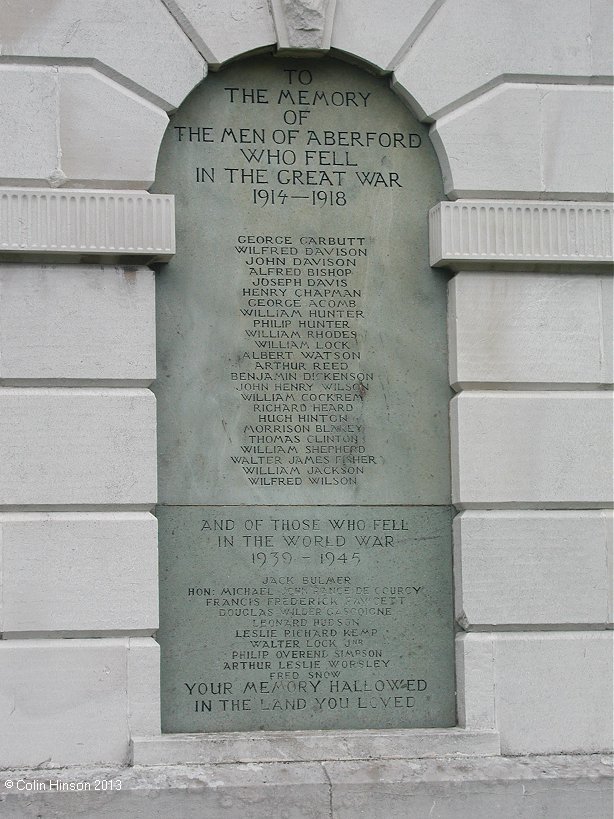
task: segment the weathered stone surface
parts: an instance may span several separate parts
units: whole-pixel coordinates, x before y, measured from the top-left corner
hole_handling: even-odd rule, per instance
[[[453,502],[460,508],[492,505],[543,508],[576,508],[612,505],[612,397],[603,391],[562,392],[495,392],[477,391],[462,393],[451,401]]]
[[[612,511],[542,512],[465,511],[455,519],[455,600],[457,619],[467,629],[506,626],[538,625],[542,627],[584,624],[604,625],[612,621],[611,577],[612,555]]]
[[[4,185],[17,181],[53,179],[58,166],[57,119],[58,69],[47,66],[32,66],[0,64],[0,110],[2,118],[2,128],[0,132],[0,182]]]
[[[274,762],[376,759],[451,757],[456,756],[471,757],[496,755],[500,752],[499,736],[494,730],[444,729],[381,730],[307,731],[262,731],[246,733],[172,734],[149,737],[134,737],[132,743],[133,750],[132,761],[134,765],[223,764],[241,762]]]
[[[466,196],[537,197],[541,194],[574,199],[607,199],[612,187],[611,148],[608,137],[611,120],[612,96],[608,87],[504,83],[437,120],[430,133],[441,163],[446,193],[453,198]],[[556,112],[557,122],[567,123],[562,135],[559,127],[551,127]],[[579,91],[583,94],[582,105],[577,105]]]
[[[127,696],[128,700],[127,715],[130,737],[145,735],[152,737],[160,734],[160,648],[157,642],[149,638],[132,637],[129,641],[127,672]]]
[[[152,506],[156,498],[155,426],[155,399],[149,390],[13,388],[5,387],[0,390],[0,448],[3,454],[0,464],[0,504],[5,507],[55,508],[136,504],[145,508]]]
[[[506,819],[578,819],[601,819],[612,814],[612,758],[597,756],[538,756],[529,758],[449,759],[386,762],[371,760],[352,763],[182,766],[128,769],[83,767],[52,771],[14,770],[3,772],[0,781],[0,806],[6,819],[47,816],[89,815],[111,819],[162,819],[179,814],[184,819],[198,819],[210,815],[222,819],[268,819],[272,816],[288,819],[320,819],[331,816],[372,819],[385,815],[400,819],[430,814],[445,819],[491,819],[496,815]],[[62,789],[63,784],[97,781],[122,785],[120,790],[72,792]],[[56,791],[42,790],[51,781],[62,783]],[[7,789],[3,782],[10,778],[14,786]]]
[[[44,265],[4,264],[0,269],[0,383],[15,384],[31,380],[61,383],[86,382],[93,379],[107,383],[149,384],[155,376],[154,281],[152,270],[145,268],[79,265]]]
[[[370,0],[337,0],[332,41],[332,48],[358,58],[383,71],[394,69],[398,61],[398,55],[405,53],[442,3],[440,0],[418,0],[408,3],[403,0],[378,0],[377,4]]]
[[[168,260],[175,253],[174,216],[174,196],[150,195],[144,191],[30,188],[22,186],[0,189],[0,210],[3,216],[0,226],[0,252],[14,261],[34,261],[43,257],[45,262],[69,260],[74,263],[86,258],[90,265],[97,261],[122,260],[127,264]]]
[[[543,119],[543,128],[534,131],[532,138],[544,145],[544,154],[535,166],[530,164],[535,160],[530,151],[527,152],[530,173],[524,177],[521,160],[525,146],[521,139],[516,140],[509,137],[509,132],[517,133],[514,129],[518,127],[519,131],[526,127],[531,127],[531,118],[536,115],[535,108],[529,105],[528,118],[525,122],[522,112],[527,106],[523,106],[521,101],[509,107],[509,116],[506,116],[506,104],[502,105],[498,111],[494,111],[493,119],[501,118],[501,125],[499,129],[492,127],[492,122],[487,118],[486,124],[489,137],[498,141],[502,147],[499,151],[483,152],[484,143],[479,135],[479,129],[485,124],[477,122],[477,137],[470,131],[466,141],[462,137],[456,142],[445,143],[451,156],[460,156],[459,164],[455,165],[456,160],[451,160],[455,172],[459,171],[458,184],[451,183],[450,190],[453,194],[464,187],[471,195],[481,189],[492,190],[495,195],[513,193],[526,184],[526,196],[542,196],[549,190],[555,194],[569,195],[574,198],[589,197],[596,191],[599,197],[604,176],[603,170],[609,168],[609,155],[600,152],[609,149],[610,145],[598,143],[599,134],[606,134],[604,140],[609,139],[610,125],[606,105],[598,110],[593,101],[602,95],[601,89],[594,89],[589,86],[574,88],[566,90],[550,85],[540,87],[540,103]],[[60,184],[65,181],[57,161],[62,146],[56,144],[54,138],[57,128],[53,107],[57,89],[54,83],[50,82],[46,67],[42,66],[33,68],[20,65],[13,68],[3,68],[3,75],[9,76],[10,72],[27,74],[27,79],[20,85],[19,93],[14,94],[14,85],[7,93],[8,104],[2,113],[7,115],[3,118],[8,123],[6,144],[1,146],[4,150],[0,152],[8,172],[3,177],[6,181],[14,178],[21,184],[30,179],[37,179],[46,184]],[[577,34],[578,52],[573,55],[570,46],[575,40],[570,41],[566,35],[574,26],[563,27],[561,21],[567,25],[565,21],[577,19],[577,10],[583,11],[587,6],[583,3],[571,3],[559,4],[554,11],[555,17],[549,21],[550,30],[554,31],[558,25],[563,36],[559,38],[561,53],[555,53],[546,37],[543,48],[541,44],[535,47],[538,38],[533,36],[533,30],[522,32],[523,39],[519,46],[518,53],[523,54],[525,47],[524,42],[528,43],[528,50],[515,70],[528,78],[530,74],[526,73],[525,63],[529,63],[528,69],[538,70],[532,60],[533,56],[541,58],[542,53],[548,61],[548,73],[552,70],[560,71],[567,65],[576,69],[586,54],[586,46],[591,49],[593,61],[591,67],[590,76],[601,72],[599,61],[606,58],[611,47],[604,41],[610,37],[610,26],[603,23],[604,18],[609,19],[609,10],[604,3],[593,0],[592,7],[597,23],[592,23],[590,33],[585,37],[585,26],[579,21]],[[258,29],[257,21],[268,19],[270,29],[270,16],[264,4],[258,4],[251,2],[226,4],[220,12],[230,24],[225,32],[222,26],[216,35],[220,50],[228,49],[226,53],[232,53],[233,49],[241,49],[243,43],[252,43],[256,47],[265,42],[265,38],[251,34]],[[471,72],[474,68],[479,72],[486,71],[491,77],[491,69],[479,61],[481,57],[487,58],[506,51],[507,43],[502,43],[497,31],[492,39],[495,45],[492,51],[490,43],[483,40],[489,39],[491,6],[485,12],[484,26],[480,27],[480,20],[475,21],[475,16],[467,16],[468,25],[473,25],[471,41],[465,50],[469,55],[470,66],[463,62],[465,58],[454,44],[450,43],[449,53],[456,53],[462,67],[455,72],[448,72],[450,86]],[[574,783],[575,795],[579,801],[570,806],[557,804],[556,816],[564,816],[566,809],[570,816],[589,815],[593,808],[588,792]],[[532,446],[535,454],[532,461],[522,447],[520,463],[507,461],[507,466],[511,467],[510,475],[517,476],[516,467],[528,471],[539,468],[541,451],[539,446],[540,438],[537,432],[532,439]],[[121,56],[128,62],[133,61],[137,66],[145,57],[158,73],[160,60],[156,52],[160,49],[134,48],[127,48]],[[562,487],[558,481],[558,469],[562,466],[562,474],[567,474],[565,468],[568,464],[563,461],[557,467],[549,472],[545,480],[555,487],[558,499],[557,503],[564,503],[566,498],[570,498],[569,491],[575,490],[570,480]],[[68,28],[58,32],[58,41],[64,42],[66,34],[70,35],[68,44],[64,44],[62,48],[67,49],[84,35],[84,27],[71,31],[74,21],[74,15],[67,17]],[[552,668],[559,668],[558,660],[551,664],[537,665],[535,674],[539,671],[540,677],[539,688],[540,696],[544,695],[552,673]],[[580,428],[586,419],[582,418],[566,416],[560,419],[554,414],[545,417],[545,427],[559,422]],[[363,26],[365,39],[371,36],[375,39],[374,32],[382,30],[377,27],[378,20],[371,18],[367,26],[356,14],[356,28]],[[87,151],[92,144],[96,149],[96,143],[89,133],[83,138],[75,136],[74,144],[79,152],[83,150]],[[41,127],[44,122],[44,133],[42,137],[29,132],[30,123],[35,121],[36,111],[40,112]],[[584,709],[584,702],[580,696],[573,696],[571,706],[574,720]],[[148,118],[129,117],[130,121],[135,127],[135,134],[140,128],[148,129]],[[8,452],[9,461],[12,470],[15,442],[7,437],[3,444]],[[533,801],[528,808],[529,812],[537,813],[548,810],[548,806]],[[11,3],[11,9],[19,7],[15,16],[29,14],[30,6],[24,11],[24,4]],[[70,478],[77,483],[89,480],[89,475],[84,476],[85,468]],[[542,8],[530,8],[530,4],[525,4],[528,13],[535,17],[538,23]],[[446,16],[456,14],[456,4],[445,4],[443,10]],[[521,500],[520,503],[528,502],[538,505],[544,494],[541,489],[535,493],[535,500]],[[159,72],[153,81],[161,83],[165,81],[169,73],[167,64],[167,70]],[[130,4],[123,4],[120,13],[128,14],[137,6],[137,2]],[[523,703],[516,703],[510,711],[510,720],[516,719],[514,708],[522,714]],[[120,503],[124,492],[114,491],[109,493],[114,503]],[[611,811],[601,804],[600,809],[594,808],[595,815],[610,815]],[[55,13],[57,9],[69,8],[67,3],[56,2],[48,13]],[[132,158],[141,167],[152,167],[153,161],[146,162],[138,157]],[[516,673],[517,665],[510,661],[508,673],[511,680]],[[500,167],[509,169],[505,173],[491,172],[492,162]],[[504,448],[506,456],[510,454],[513,445],[510,435]],[[394,28],[399,32],[400,47],[407,42],[405,35],[401,36],[401,27],[395,24]],[[519,424],[515,429],[521,431],[520,440],[526,443],[529,437]],[[147,25],[157,12],[153,12],[143,23],[140,30],[149,31]],[[113,468],[104,473],[109,482],[117,477]],[[504,492],[497,497],[508,497],[509,502],[513,504],[518,503],[518,496],[512,493],[511,500]],[[82,13],[100,5],[92,2],[87,4],[87,9],[82,9],[80,3],[78,11]],[[479,114],[480,105],[465,112],[468,117]],[[591,498],[595,496],[589,478],[579,477],[579,484],[588,480]],[[101,184],[108,184],[105,168],[94,171],[103,175]],[[363,809],[364,803],[347,807],[350,812]],[[500,804],[493,809],[491,804],[488,816],[501,812]],[[510,815],[520,814],[518,804],[509,808]],[[569,128],[569,132],[563,134],[558,124],[559,120]],[[575,669],[578,657],[570,655],[570,664]],[[537,416],[527,416],[527,426],[531,426]],[[100,28],[97,28],[95,39],[100,43],[102,39]],[[246,14],[240,24],[238,20],[232,20],[232,15],[239,18],[244,10]],[[549,729],[544,723],[539,727],[544,736]],[[36,417],[43,426],[46,422],[46,415]],[[92,458],[89,469],[97,468],[96,458]],[[569,674],[569,668],[565,668],[560,674],[561,679]],[[172,810],[176,810],[176,802],[170,807],[166,806],[165,814]],[[556,780],[552,785],[561,793],[560,782]],[[42,14],[30,21],[32,25],[37,25]],[[579,367],[579,362],[572,356],[569,363]],[[590,698],[593,694],[590,685],[584,694]],[[218,802],[214,808],[231,810]],[[54,59],[54,54],[45,56],[41,51],[42,59]],[[488,421],[500,419],[501,415],[495,413]],[[240,806],[242,815],[246,815],[245,803]],[[127,171],[124,179],[130,179],[135,176]],[[32,701],[37,702],[40,692],[36,691]],[[521,663],[521,668],[529,667],[531,663],[527,660],[525,664]],[[123,432],[119,430],[118,436],[124,444]],[[215,19],[211,14],[211,30],[213,30]],[[119,50],[120,37],[113,42]],[[459,31],[463,31],[464,21],[460,20]],[[148,142],[148,151],[153,150],[153,142]],[[127,479],[122,489],[129,486],[131,479]],[[37,813],[44,812],[39,806],[34,806]],[[477,430],[476,438],[480,439],[482,430]],[[548,434],[546,444],[552,443],[552,438]],[[564,430],[556,443],[560,443],[564,436]],[[234,33],[239,31],[243,32],[233,40]],[[7,50],[3,41],[2,53],[6,54]],[[588,101],[584,103],[578,99],[580,95]],[[444,83],[439,83],[435,90],[444,87]],[[529,799],[523,795],[525,808]],[[115,808],[109,808],[113,815],[117,815]],[[49,473],[45,477],[46,483],[50,483]],[[508,39],[513,45],[515,34]],[[266,806],[269,816],[272,813],[270,806]],[[88,53],[84,53],[84,59],[91,59]],[[532,179],[540,181],[531,187]],[[497,361],[497,367],[503,366],[503,361]],[[164,42],[165,37],[158,37],[158,42]],[[35,75],[37,71],[41,72],[42,79]],[[133,458],[132,449],[128,446],[129,454]],[[548,2],[543,8],[553,8]],[[59,453],[56,451],[54,458],[59,460]],[[138,459],[143,457],[137,453],[133,456]],[[217,792],[213,795],[218,799],[221,793]],[[450,809],[458,807],[449,802]],[[533,167],[537,167],[537,173],[533,175]],[[472,815],[476,815],[478,811],[468,811]],[[401,9],[407,16],[411,12]],[[535,29],[543,33],[538,24]],[[602,669],[598,668],[596,673],[602,674]],[[387,25],[387,21],[381,24],[384,29]],[[604,188],[608,186],[607,179],[603,184]],[[55,433],[55,427],[51,428],[50,433]],[[462,815],[456,808],[455,815]],[[563,704],[569,702],[563,696]],[[520,724],[524,731],[524,724],[521,719]],[[81,59],[80,54],[76,54],[76,59]],[[546,461],[547,465],[551,464],[547,456]],[[16,167],[17,176],[12,175]],[[569,378],[569,372],[565,371],[565,376]],[[124,472],[120,469],[120,480]],[[221,8],[221,4],[215,3],[216,7]],[[373,17],[378,18],[376,9]],[[473,51],[474,40],[477,50]],[[378,8],[384,9],[383,2]],[[49,17],[44,22],[49,25]],[[460,38],[466,43],[468,38]],[[157,38],[149,38],[153,43]],[[28,93],[33,86],[33,94]],[[597,467],[601,469],[602,460]],[[323,788],[327,788],[326,784],[322,782]],[[489,459],[484,457],[483,464]],[[394,42],[395,51],[399,51]],[[112,8],[108,3],[105,8]],[[142,80],[136,79],[137,85]],[[133,499],[128,489],[128,496]],[[518,349],[515,354],[520,357]],[[34,436],[36,443],[40,440]],[[553,77],[551,72],[546,76]],[[154,95],[161,93],[155,90]],[[507,417],[503,414],[504,423]],[[16,126],[11,130],[13,122]],[[28,709],[33,706],[29,702]],[[415,45],[420,45],[419,39]],[[599,60],[595,58],[600,53]],[[481,671],[475,676],[481,676]],[[418,3],[411,6],[416,8]],[[601,110],[606,111],[602,116]],[[101,445],[100,450],[106,449]],[[486,377],[483,370],[482,377]],[[538,419],[545,416],[538,415]],[[592,468],[590,462],[587,467]],[[589,418],[588,425],[592,423]],[[428,38],[423,42],[428,43]],[[534,700],[539,701],[539,696]],[[554,805],[551,801],[550,808]],[[406,809],[403,815],[407,815]]]
[[[458,721],[460,726],[473,730],[495,730],[496,722],[494,682],[495,677],[493,639],[493,634],[472,633],[472,634],[458,634],[456,638],[456,665]]]
[[[176,767],[101,769],[84,768],[72,769],[65,780],[62,772],[44,773],[38,781],[54,779],[62,781],[104,781],[109,784],[106,792],[90,790],[84,793],[70,794],[67,802],[57,793],[41,793],[41,800],[29,793],[17,793],[18,780],[23,780],[23,774],[16,771],[14,777],[16,798],[12,799],[12,790],[3,787],[4,778],[0,780],[0,804],[3,810],[15,810],[23,818],[31,803],[37,811],[33,816],[58,811],[57,816],[68,815],[76,810],[103,817],[148,817],[152,819],[166,819],[170,815],[179,815],[184,819],[201,819],[206,816],[234,819],[268,819],[272,816],[288,819],[319,819],[329,814],[330,788],[326,772],[319,763],[303,763],[298,765],[287,764],[202,766]],[[33,774],[28,772],[24,777],[30,782]]]
[[[158,146],[168,122],[167,114],[160,108],[92,68],[69,66],[20,66],[0,65],[0,102],[3,114],[3,122],[0,163],[0,181],[4,184],[39,184],[53,187],[79,185],[137,188],[149,187],[154,178]]]
[[[147,188],[154,180],[158,146],[168,123],[168,117],[163,110],[92,69],[64,68],[60,73],[59,110],[59,144],[61,148],[61,167],[65,185],[102,187]]]
[[[541,166],[541,131],[539,94],[535,85],[505,84],[497,87],[438,120],[431,130],[431,138],[438,153],[443,173],[445,193],[453,198],[483,196],[523,196],[543,189]],[[396,89],[400,94],[400,85]]]
[[[613,260],[614,209],[608,202],[579,202],[523,200],[466,199],[457,201],[442,201],[429,211],[430,257],[432,266],[459,270],[491,272],[504,264],[507,271],[527,272],[539,264],[540,269],[556,272],[563,266],[568,273],[610,272]]]
[[[613,740],[612,688],[613,682],[613,636],[611,631],[601,632],[579,632],[504,634],[494,635],[495,694],[497,726],[501,732],[502,752],[516,754],[533,753],[607,753],[611,751]]]
[[[596,386],[614,381],[612,369],[612,304],[613,284],[611,276],[593,276],[584,274],[554,275],[527,273],[463,273],[451,279],[449,290],[450,381],[455,388],[504,387],[528,385],[569,385]]]
[[[104,638],[97,640],[64,640],[40,639],[0,641],[0,716],[3,727],[0,737],[0,765],[5,766],[31,766],[48,767],[70,765],[106,763],[122,764],[127,760],[130,727],[140,731],[151,729],[152,721],[138,716],[146,699],[155,714],[157,690],[156,679],[141,672],[142,663],[151,668],[145,652],[157,657],[157,646],[153,640],[131,640],[127,638]],[[129,657],[134,641],[138,655]],[[148,679],[149,697],[143,686],[143,679]]]
[[[427,134],[380,80],[339,62],[260,60],[235,66],[214,77],[175,115],[161,152],[156,189],[177,191],[178,254],[157,276],[159,443],[162,503],[288,503],[448,503],[449,486],[446,421],[449,394],[445,334],[445,275],[434,274],[428,266],[426,211],[440,195],[435,159],[427,142]],[[297,117],[296,104],[306,117],[302,126],[289,128],[283,119]],[[189,127],[205,121],[211,125],[190,135]]]
[[[160,564],[161,612],[158,636],[162,649],[162,722],[165,732],[435,727],[455,724],[451,596],[450,513],[446,507],[265,507],[158,506],[161,549]]]
[[[589,88],[572,86],[564,87],[560,92],[541,85],[540,89],[542,128],[542,169],[544,190],[558,192],[575,192],[593,190],[601,194],[612,192],[614,183],[614,162],[612,158],[612,141],[608,132],[608,123],[612,123],[614,115],[614,94],[611,86]],[[609,66],[613,65],[610,57]]]
[[[611,4],[606,0],[578,0],[574,3],[555,0],[519,4],[514,0],[501,0],[485,4],[480,0],[458,0],[453,3],[443,3],[400,65],[396,66],[394,82],[409,93],[414,109],[419,116],[437,119],[459,104],[464,98],[478,95],[482,88],[508,78],[534,80],[601,76],[606,77],[612,72],[612,45],[606,21],[611,18]],[[568,131],[559,127],[559,135]]]
[[[608,753],[612,747],[612,723],[613,643],[611,631],[553,631],[549,632],[471,633],[457,637],[459,683],[460,723],[469,728],[495,727],[500,731],[502,753],[518,754],[561,753]]]
[[[177,190],[178,255],[158,276],[159,375],[161,494],[161,628],[164,729],[168,731],[200,731],[428,727],[454,724],[449,534],[447,416],[449,390],[445,373],[444,282],[427,267],[426,199],[437,196],[438,173],[425,134],[381,80],[332,61],[291,62],[260,60],[224,71],[176,113],[163,146],[157,188]]]
[[[494,815],[508,819],[534,819],[537,815],[549,819],[574,819],[579,815],[593,819],[608,816],[612,802],[610,761],[599,757],[586,762],[582,759],[561,757],[534,757],[530,759],[450,760],[435,762],[426,761],[414,762],[399,761],[384,765],[376,761],[353,763],[327,763],[326,768],[332,783],[334,818],[349,819],[386,816],[392,819],[406,819],[410,816],[444,819],[491,819]]]
[[[235,0],[231,3],[221,3],[216,0],[162,0],[212,68],[215,68],[238,56],[273,46],[277,40],[269,3],[264,0]]]
[[[117,0],[57,0],[51,3],[46,0],[29,0],[28,3],[10,2],[4,16],[0,39],[0,51],[4,57],[61,59],[81,59],[101,63],[104,70],[118,76],[121,82],[138,88],[140,94],[148,96],[168,110],[178,106],[185,96],[205,75],[206,65],[186,36],[159,0],[132,0],[128,3]]]
[[[158,624],[156,519],[146,513],[0,513],[0,543],[3,593],[0,630],[12,638],[22,632],[45,634],[63,632],[139,631],[152,633]]]
[[[278,48],[281,52],[288,50],[303,52],[307,51],[311,52],[326,51],[330,48],[332,26],[336,0],[271,0],[271,7],[277,33]]]

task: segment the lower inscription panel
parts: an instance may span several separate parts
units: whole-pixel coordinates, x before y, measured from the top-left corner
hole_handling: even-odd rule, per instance
[[[157,512],[163,549],[160,560],[161,599],[159,639],[162,653],[162,700],[164,732],[445,727],[455,725],[451,542],[451,508],[442,506],[301,506],[159,506]]]

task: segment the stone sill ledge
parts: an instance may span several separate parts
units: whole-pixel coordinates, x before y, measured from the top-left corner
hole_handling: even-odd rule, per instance
[[[93,261],[103,260],[108,263],[122,261],[148,263],[169,260],[175,253],[174,196],[156,195],[141,191],[116,191],[20,188],[0,189],[0,257],[15,261],[42,259],[57,261]]]
[[[172,734],[132,738],[132,764],[140,766],[289,762],[344,761],[379,759],[393,760],[444,757],[469,757],[496,756],[500,754],[500,739],[497,731],[450,728],[444,729],[367,730],[343,731],[296,731],[195,734]]]
[[[145,191],[24,188],[1,188],[0,193],[0,260],[7,261],[145,263],[168,261],[175,253],[174,196],[149,194]],[[524,200],[473,200],[441,201],[429,213],[430,264],[460,270],[499,269],[546,270],[569,269],[572,265],[591,272],[612,265],[613,206],[603,202],[567,202]]]
[[[432,267],[446,267],[455,270],[503,269],[514,268],[529,272],[533,270],[553,270],[554,265],[568,269],[570,265],[590,269],[608,266],[612,264],[613,206],[603,202],[568,202],[521,200],[467,200],[444,201],[432,208],[429,215],[430,263]]]

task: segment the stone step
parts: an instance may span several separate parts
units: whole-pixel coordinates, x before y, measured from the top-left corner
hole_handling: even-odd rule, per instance
[[[174,816],[183,819],[377,819],[525,819],[605,819],[612,816],[612,759],[598,755],[586,756],[553,756],[458,758],[442,757],[431,759],[209,765],[118,768],[73,768],[54,770],[7,771],[0,773],[0,816],[4,819],[78,816],[105,819],[167,819]]]
[[[499,734],[494,731],[450,728],[446,729],[328,731],[264,732],[192,734],[168,734],[150,737],[136,737],[132,739],[133,764],[153,766],[158,765],[293,762],[386,759],[405,759],[465,756],[494,756],[500,753]]]

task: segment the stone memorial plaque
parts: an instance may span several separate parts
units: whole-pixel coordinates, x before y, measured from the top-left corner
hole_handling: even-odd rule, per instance
[[[301,61],[259,58],[236,64],[206,79],[172,118],[160,152],[156,190],[176,195],[177,255],[158,272],[158,397],[163,720],[166,731],[442,726],[454,724],[453,650],[446,321],[446,279],[428,266],[428,209],[442,198],[441,177],[427,131],[391,92],[386,81],[334,60]]]
[[[428,266],[427,209],[441,199],[439,169],[426,131],[387,87],[387,83],[349,66],[329,61],[287,63],[272,59],[244,62],[207,79],[174,116],[162,145],[156,189],[176,194],[178,255],[158,274],[160,480],[163,503],[449,503],[448,383],[446,366],[445,279]]]
[[[165,731],[271,730],[448,726],[454,723],[454,702],[448,687],[453,674],[450,646],[451,555],[450,542],[451,514],[447,507],[341,507],[337,506],[273,507],[161,507],[159,511],[160,537],[165,546],[161,560],[161,604],[164,614],[159,635],[163,648],[163,710]]]

